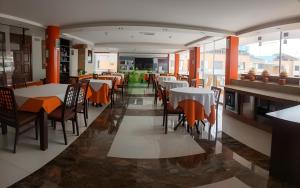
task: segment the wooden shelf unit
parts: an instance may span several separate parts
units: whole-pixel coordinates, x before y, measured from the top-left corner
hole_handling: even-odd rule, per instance
[[[61,37],[60,42],[60,82],[63,83],[68,83],[69,79],[70,72],[69,68],[70,64],[70,54],[71,42],[69,40],[63,39]]]

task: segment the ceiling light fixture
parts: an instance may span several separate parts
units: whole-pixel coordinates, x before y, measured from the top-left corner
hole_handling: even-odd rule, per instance
[[[287,40],[289,36],[289,34],[290,33],[287,32],[283,33],[283,37],[284,39],[283,44],[287,44]]]
[[[259,44],[258,42],[259,46],[262,46],[262,37],[260,35],[258,38],[258,39]]]

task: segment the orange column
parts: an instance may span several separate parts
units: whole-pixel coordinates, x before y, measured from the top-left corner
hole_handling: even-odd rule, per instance
[[[197,79],[198,81],[199,77],[200,61],[200,48],[198,47],[196,47],[190,50],[189,70],[189,75],[190,79]]]
[[[238,79],[238,54],[239,38],[235,36],[228,36],[227,39],[226,58],[225,83],[227,85],[229,85],[232,79],[234,80]]]
[[[48,26],[46,30],[46,47],[47,51],[46,55],[47,59],[46,76],[48,84],[49,83],[59,83],[60,81],[60,53],[59,46],[60,28],[56,26]]]
[[[175,77],[178,77],[179,72],[179,68],[180,54],[179,53],[175,53],[175,58],[174,73]]]

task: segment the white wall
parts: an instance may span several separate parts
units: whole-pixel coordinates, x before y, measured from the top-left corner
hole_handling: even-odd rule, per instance
[[[33,36],[32,37],[32,77],[33,81],[38,81],[46,77],[46,70],[44,69],[42,69],[42,39],[41,37]]]

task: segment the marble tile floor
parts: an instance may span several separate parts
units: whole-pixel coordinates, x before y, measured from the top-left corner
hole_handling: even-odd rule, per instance
[[[39,140],[35,140],[35,134],[33,129],[23,134],[19,137],[19,141],[17,147],[17,153],[13,155],[12,151],[14,140],[14,129],[9,127],[8,128],[8,135],[0,135],[0,187],[6,187],[12,184],[29,175],[40,168],[46,164],[62,152],[79,137],[72,133],[72,127],[71,122],[67,122],[66,127],[67,133],[68,145],[64,145],[64,141],[63,136],[62,129],[59,123],[57,123],[57,129],[53,130],[49,123],[48,135],[49,141],[48,150],[42,152],[39,148]],[[90,125],[104,109],[106,107],[97,108],[90,105],[89,110],[89,114],[88,125]],[[82,134],[86,128],[84,125],[83,115],[79,115],[79,124],[80,134]]]
[[[145,87],[138,88],[136,85],[133,90],[129,90],[129,94],[122,102],[117,101],[113,108],[106,108],[95,120],[85,132],[56,157],[41,168],[25,178],[15,183],[10,187],[103,187],[107,188],[114,187],[191,187],[219,185],[221,187],[228,187],[225,185],[233,185],[263,188],[268,187],[293,187],[268,176],[269,164],[269,156],[255,150],[255,145],[249,147],[247,143],[240,142],[224,132],[219,132],[216,141],[214,138],[208,139],[208,135],[205,128],[199,136],[194,130],[193,135],[188,135],[206,152],[199,154],[176,157],[149,159],[144,159],[109,157],[108,154],[118,132],[122,127],[122,123],[127,118],[131,119],[133,124],[139,124],[138,118],[144,117],[160,119],[159,112],[161,109],[138,108],[126,109],[135,99],[131,98],[143,98],[147,101],[151,91]],[[172,128],[176,122],[176,117],[170,118],[169,125],[169,134],[174,134]],[[227,123],[223,118],[222,129],[231,130],[235,125],[227,127]],[[177,131],[185,132],[185,127],[180,127]],[[147,111],[151,111],[146,113],[148,115],[133,115],[140,114]],[[256,134],[254,131],[243,134]],[[173,145],[180,150],[182,146]],[[243,142],[251,141],[251,139],[245,139]],[[141,149],[147,150],[147,147]]]

